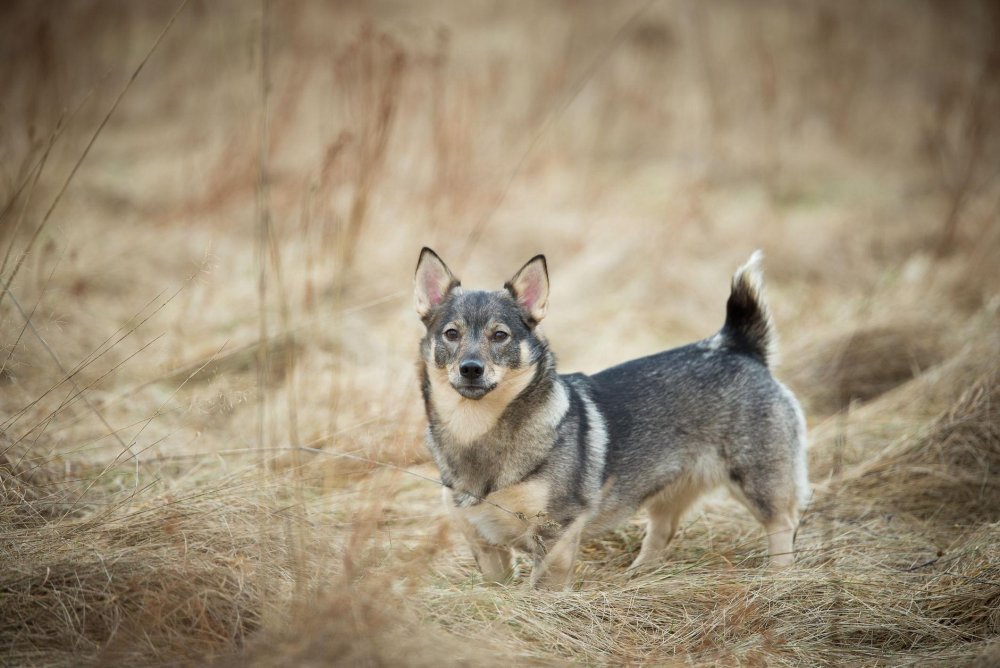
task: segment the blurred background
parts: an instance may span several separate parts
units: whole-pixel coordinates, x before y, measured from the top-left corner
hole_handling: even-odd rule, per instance
[[[1000,457],[995,414],[1000,293],[1000,8],[996,2],[645,1],[461,2],[154,1],[142,3],[74,0],[60,3],[6,2],[0,6],[0,549],[1,644],[14,664],[89,661],[315,661],[433,663],[446,654],[474,661],[655,662],[678,656],[706,666],[721,660],[816,663],[822,655],[856,662],[895,652],[947,661],[978,656],[1000,632],[998,558],[979,548],[1000,539]],[[639,522],[584,548],[581,591],[541,600],[524,591],[482,591],[472,560],[444,521],[426,452],[415,362],[421,326],[413,311],[411,280],[419,249],[433,247],[468,286],[497,288],[530,256],[547,254],[553,291],[545,329],[564,371],[589,371],[710,335],[721,326],[731,273],[756,248],[764,249],[768,297],[782,341],[780,377],[802,397],[814,435],[811,468],[819,501],[799,538],[808,572],[771,584],[797,602],[821,579],[832,602],[809,631],[793,626],[804,614],[743,610],[775,637],[748,623],[723,631],[700,620],[674,618],[671,632],[589,617],[587,596],[631,587],[620,573],[642,536]],[[764,547],[753,520],[718,499],[699,512],[666,559],[689,566],[682,584],[711,611],[745,602]],[[956,551],[971,555],[956,581],[932,580],[952,606],[912,614],[895,605],[919,585],[877,575],[888,560],[897,572]],[[726,563],[733,595],[724,605],[704,579]],[[643,584],[653,611],[680,585],[655,578]],[[872,605],[872,632],[842,626]],[[879,582],[845,597],[837,592],[863,575]],[[954,456],[956,424],[974,427]],[[538,621],[554,601],[566,617]],[[607,604],[627,619],[624,599]]]

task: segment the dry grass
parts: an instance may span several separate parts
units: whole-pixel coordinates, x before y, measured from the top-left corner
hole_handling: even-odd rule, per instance
[[[869,401],[919,375],[942,360],[940,333],[934,323],[901,323],[893,326],[867,328],[822,339],[807,348],[796,350],[791,357],[795,366],[787,366],[783,375],[793,389],[808,399],[807,409],[812,416],[827,415],[846,409],[854,401]],[[919,338],[913,335],[914,331],[923,332]]]
[[[230,489],[205,499],[185,498],[134,505],[130,511],[107,514],[72,523],[53,521],[42,527],[27,527],[5,532],[2,584],[5,611],[2,632],[6,660],[16,664],[40,661],[73,664],[82,656],[117,662],[197,660],[221,646],[239,644],[260,626],[276,598],[286,595],[291,577],[284,560],[285,544],[260,528],[260,518],[268,509],[248,502],[241,486],[230,482]]]
[[[4,294],[0,308],[0,662],[13,664],[430,665],[562,664],[739,665],[994,665],[1000,656],[1000,292],[1000,145],[996,38],[1000,13],[986,2],[906,7],[892,3],[703,3],[662,1],[649,4],[307,3],[227,6],[189,3],[164,34],[178,5],[92,2],[63,7],[18,2],[0,8],[0,55],[17,66],[0,71],[0,248]],[[554,291],[546,328],[564,370],[588,370],[710,334],[721,322],[729,274],[754,248],[764,247],[769,298],[785,346],[779,372],[809,408],[813,497],[798,532],[798,564],[778,574],[764,570],[764,541],[755,522],[727,499],[711,498],[692,513],[659,568],[630,579],[623,572],[642,541],[641,518],[583,546],[574,592],[483,586],[471,557],[440,511],[436,473],[422,445],[423,418],[412,360],[420,329],[409,302],[411,271],[421,245],[435,246],[469,285],[498,284],[534,252],[548,253]]]

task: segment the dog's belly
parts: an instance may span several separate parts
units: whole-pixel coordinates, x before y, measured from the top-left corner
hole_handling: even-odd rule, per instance
[[[535,543],[534,539],[540,527],[547,522],[546,511],[549,495],[549,484],[542,480],[530,480],[496,491],[477,504],[458,510],[463,518],[471,524],[484,540],[497,545],[509,546],[529,552],[534,550]]]

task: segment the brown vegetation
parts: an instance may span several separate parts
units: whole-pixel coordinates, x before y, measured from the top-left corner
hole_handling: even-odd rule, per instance
[[[14,664],[430,665],[561,664],[808,665],[859,664],[992,665],[1000,655],[1000,130],[996,3],[731,2],[415,3],[123,3],[96,0],[68,4],[6,3],[0,13],[0,135],[0,662]],[[778,574],[763,570],[765,542],[754,519],[720,496],[693,511],[658,569],[631,579],[623,572],[641,541],[641,519],[583,546],[574,592],[483,586],[470,555],[440,509],[436,473],[422,445],[423,419],[413,362],[420,327],[410,301],[411,272],[422,245],[434,246],[470,285],[497,285],[534,252],[547,253],[554,288],[546,328],[564,370],[589,370],[711,334],[721,323],[730,273],[755,247],[765,249],[768,296],[784,346],[778,371],[808,406],[814,494],[798,532],[798,564]]]

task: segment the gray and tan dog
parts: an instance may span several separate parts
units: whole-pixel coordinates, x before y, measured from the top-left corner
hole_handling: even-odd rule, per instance
[[[772,375],[768,367],[774,337],[762,290],[759,252],[734,274],[725,323],[718,333],[699,342],[620,364],[593,375],[556,373],[555,359],[538,327],[548,308],[549,283],[544,256],[529,260],[500,291],[467,291],[432,249],[422,249],[415,276],[415,307],[427,330],[420,346],[422,391],[429,423],[428,446],[441,473],[447,504],[469,542],[485,579],[499,581],[511,576],[513,548],[533,557],[532,584],[553,587],[569,585],[580,539],[617,525],[645,506],[650,517],[640,552],[630,569],[647,564],[669,543],[685,510],[702,494],[723,485],[765,526],[772,566],[793,563],[793,540],[800,509],[808,493],[805,420],[795,396]]]

